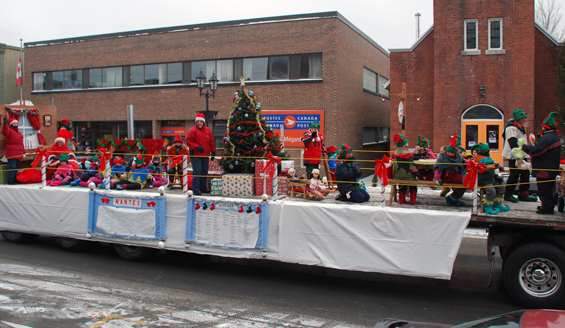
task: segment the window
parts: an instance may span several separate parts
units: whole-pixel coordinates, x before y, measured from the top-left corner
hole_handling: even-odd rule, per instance
[[[389,80],[389,79],[380,75],[379,76],[378,91],[379,91],[378,93],[382,95],[389,95],[389,90],[386,89],[385,85]]]
[[[182,83],[182,63],[169,63],[171,64],[167,64],[167,83],[171,84],[174,83]]]
[[[216,75],[220,82],[234,81],[233,80],[233,60],[220,60],[216,61],[217,69]]]
[[[144,67],[145,66],[142,65],[138,66],[131,66],[130,69],[130,86],[133,85],[143,85],[144,83]]]
[[[363,72],[363,87],[364,91],[368,91],[370,92],[377,93],[377,73],[374,72],[364,67]]]
[[[281,79],[289,79],[289,56],[282,56],[280,57],[270,57],[270,79],[278,80]]]
[[[36,90],[45,90],[46,88],[46,73],[42,72],[38,73],[34,73],[33,76],[33,81],[34,85],[33,89]]]
[[[247,58],[243,60],[243,76],[245,80],[255,80],[253,81],[262,80],[267,80],[268,58],[264,57],[262,58]]]
[[[102,69],[90,69],[89,74],[89,87],[92,88],[97,88],[102,87]]]
[[[196,82],[196,77],[202,70],[202,72],[206,77],[208,81],[210,77],[211,77],[214,72],[215,74],[216,66],[216,61],[201,61],[197,62],[192,62],[191,65],[192,76],[191,80],[192,82]]]
[[[463,50],[478,50],[478,34],[477,27],[478,23],[477,20],[466,20],[464,25],[465,27],[465,49]]]
[[[37,137],[37,133],[29,121],[26,115],[21,115],[18,124],[18,128],[24,137],[24,143],[25,149],[35,149],[39,146],[39,142]]]
[[[322,79],[322,56],[320,53],[315,55],[300,55],[300,79],[306,79],[308,78],[313,79]]]
[[[487,105],[480,105],[472,107],[463,114],[463,120],[502,120],[503,118],[501,114],[498,110],[491,106]]]
[[[496,19],[489,19],[489,49],[502,49],[502,19],[498,18]]]
[[[102,87],[118,87],[122,86],[123,82],[123,71],[122,67],[113,67],[109,68],[105,68],[101,71],[103,71],[102,79],[103,83]]]
[[[375,143],[386,142],[388,139],[390,128],[386,127],[364,127],[363,130],[363,144],[370,144]]]
[[[63,89],[64,83],[64,72],[62,71],[56,71],[58,72],[53,72],[53,90]]]
[[[145,73],[144,84],[146,85],[165,84],[166,78],[166,64],[157,64],[153,65],[145,65]]]
[[[73,89],[82,88],[82,70],[70,70],[68,71],[64,71],[64,88],[67,89]]]

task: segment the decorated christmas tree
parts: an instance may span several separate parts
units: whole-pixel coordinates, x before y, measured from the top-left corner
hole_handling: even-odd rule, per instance
[[[224,151],[220,154],[223,156],[222,165],[226,172],[235,173],[255,173],[255,159],[260,158],[265,158],[269,151],[273,156],[282,157],[286,157],[279,137],[267,123],[261,112],[261,105],[252,91],[246,89],[242,78],[241,86],[234,94],[233,101],[227,126],[227,130],[224,136]]]

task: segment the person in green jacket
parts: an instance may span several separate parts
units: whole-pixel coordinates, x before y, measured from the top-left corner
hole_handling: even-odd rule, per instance
[[[396,152],[392,155],[393,161],[393,178],[399,180],[416,181],[416,178],[422,179],[422,177],[418,170],[417,166],[414,161],[413,155],[408,148],[408,140],[401,134],[396,134],[393,139],[397,147]],[[406,193],[408,186],[404,185],[399,188],[399,193],[398,204],[405,204],[406,200]],[[416,204],[417,194],[417,186],[409,186],[410,194],[410,204]]]
[[[491,214],[496,214],[500,212],[505,212],[509,210],[509,206],[501,203],[504,197],[505,187],[502,183],[497,181],[496,169],[501,169],[501,166],[490,157],[489,146],[486,144],[481,142],[472,146],[471,151],[475,153],[474,160],[480,164],[485,164],[485,171],[478,174],[478,184],[479,188],[484,188],[485,192],[484,193],[483,205],[484,213]]]

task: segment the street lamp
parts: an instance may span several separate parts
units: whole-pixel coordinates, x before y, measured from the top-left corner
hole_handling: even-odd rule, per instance
[[[217,89],[218,83],[219,81],[214,72],[213,72],[212,76],[209,80],[209,85],[212,92],[211,94],[208,90],[204,93],[202,91],[205,85],[206,77],[203,73],[201,68],[201,72],[196,76],[197,86],[199,90],[200,96],[205,96],[206,100],[206,111],[198,111],[198,113],[202,113],[205,117],[206,122],[206,126],[208,126],[208,122],[214,119],[218,112],[216,111],[209,111],[209,99],[210,95],[213,99],[215,97],[215,93]]]
[[[486,89],[487,87],[482,83],[480,87],[479,85],[479,91],[480,97],[486,97]]]

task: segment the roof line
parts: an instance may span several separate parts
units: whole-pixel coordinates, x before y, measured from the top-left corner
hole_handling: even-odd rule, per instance
[[[418,39],[411,48],[399,48],[389,49],[389,52],[408,52],[412,51],[429,35],[432,31],[434,26],[432,25],[426,32],[423,36]]]
[[[560,42],[552,35],[542,26],[537,22],[535,22],[535,26],[544,34],[554,43],[558,46],[563,46],[564,44],[564,42]]]
[[[34,47],[56,45],[76,43],[130,37],[158,34],[179,32],[228,27],[291,21],[302,20],[332,18],[337,18],[347,25],[381,51],[386,55],[389,56],[388,52],[344,17],[337,11],[303,14],[290,15],[238,20],[209,23],[187,25],[159,28],[138,30],[78,37],[40,41],[24,43],[24,47],[29,48]]]

